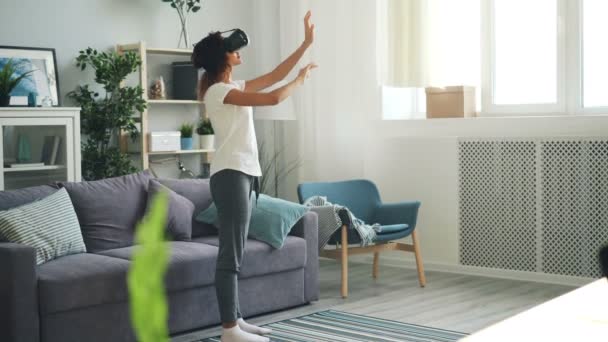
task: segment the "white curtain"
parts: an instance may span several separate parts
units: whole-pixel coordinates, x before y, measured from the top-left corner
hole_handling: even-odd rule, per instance
[[[334,180],[363,177],[365,168],[363,154],[364,148],[371,138],[368,128],[371,120],[382,116],[382,84],[415,87],[421,87],[431,84],[478,84],[479,72],[472,71],[470,65],[479,65],[479,15],[473,13],[480,0],[265,0],[255,2],[255,31],[258,38],[253,43],[257,70],[268,71],[300,45],[304,37],[303,18],[307,10],[311,10],[316,28],[315,43],[302,60],[300,67],[312,61],[319,65],[303,88],[298,89],[293,97],[298,121],[281,123],[283,140],[281,147],[287,150],[286,160],[299,159],[302,163],[299,173],[282,184],[282,197],[293,198],[297,184],[303,181]],[[296,69],[290,78],[295,77]]]
[[[481,39],[480,0],[377,0],[378,30],[378,75],[381,84],[394,87],[415,87],[461,85],[479,86],[481,77],[481,52],[480,45]]]
[[[298,121],[292,126],[286,126],[285,137],[286,143],[299,145],[296,152],[303,163],[297,181],[333,180],[363,177],[363,147],[367,138],[365,126],[370,116],[379,110],[379,87],[376,79],[375,2],[366,0],[309,0],[287,1],[279,1],[280,56],[285,59],[302,41],[304,36],[303,18],[307,10],[311,10],[316,30],[315,43],[301,62],[301,66],[313,61],[319,65],[303,88],[297,90],[294,99]],[[294,181],[288,187],[294,188]]]

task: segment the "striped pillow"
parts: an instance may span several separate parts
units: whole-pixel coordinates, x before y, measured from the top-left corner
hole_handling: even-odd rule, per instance
[[[8,241],[36,248],[36,261],[38,265],[43,263],[69,254],[86,253],[86,249],[76,214],[66,189],[61,189],[53,194],[38,201],[5,211],[0,211],[0,235],[4,236]]]

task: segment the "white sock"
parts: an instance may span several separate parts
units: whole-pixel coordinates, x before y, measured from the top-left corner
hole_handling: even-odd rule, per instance
[[[230,328],[223,328],[222,331],[221,341],[224,342],[269,342],[268,338],[249,333],[244,331],[240,329],[238,325],[234,327]]]
[[[252,334],[263,335],[267,335],[271,333],[273,331],[270,329],[256,326],[245,322],[243,318],[239,318],[237,321],[237,325],[243,330],[247,332]]]

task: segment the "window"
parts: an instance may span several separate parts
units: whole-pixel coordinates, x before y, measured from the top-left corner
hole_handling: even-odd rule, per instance
[[[557,80],[558,70],[558,47],[557,0],[494,0],[494,32],[493,105],[557,104],[558,88]]]
[[[582,17],[583,19],[583,45],[583,105],[588,108],[599,107],[608,107],[608,42],[606,39],[606,33],[608,33],[608,21],[606,21],[606,13],[608,13],[608,1],[604,0],[584,0]]]
[[[426,97],[424,88],[404,87],[396,87],[382,86],[382,101],[383,119],[388,120],[413,119],[421,119],[426,117]]]
[[[401,33],[409,38],[405,41],[396,40],[396,47],[408,47],[398,51],[386,65],[401,63],[408,72],[402,85],[391,84],[394,88],[383,88],[383,102],[386,120],[424,117],[425,97],[423,89],[427,86],[475,85],[482,103],[478,107],[481,116],[520,115],[567,115],[591,113],[608,114],[608,44],[606,37],[608,22],[605,18],[608,11],[608,0],[411,0],[407,2],[392,0],[409,10],[392,14],[411,26],[387,27],[394,34]]]
[[[379,51],[386,49],[386,57],[381,52],[379,57],[381,72],[384,79],[382,91],[383,118],[388,120],[425,118],[426,102],[425,87],[430,86],[436,87],[465,85],[479,87],[481,82],[481,33],[480,0],[388,0],[383,8],[380,4],[380,11],[385,11],[384,16],[378,19],[381,33],[378,38],[381,42]]]

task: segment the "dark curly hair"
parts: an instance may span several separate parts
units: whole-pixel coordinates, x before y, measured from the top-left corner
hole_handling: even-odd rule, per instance
[[[191,60],[195,68],[203,68],[205,71],[200,80],[198,86],[198,96],[199,100],[202,100],[207,90],[214,84],[219,82],[221,77],[225,72],[230,70],[231,67],[228,63],[226,52],[224,45],[224,38],[219,31],[210,33],[195,45],[191,58]]]

